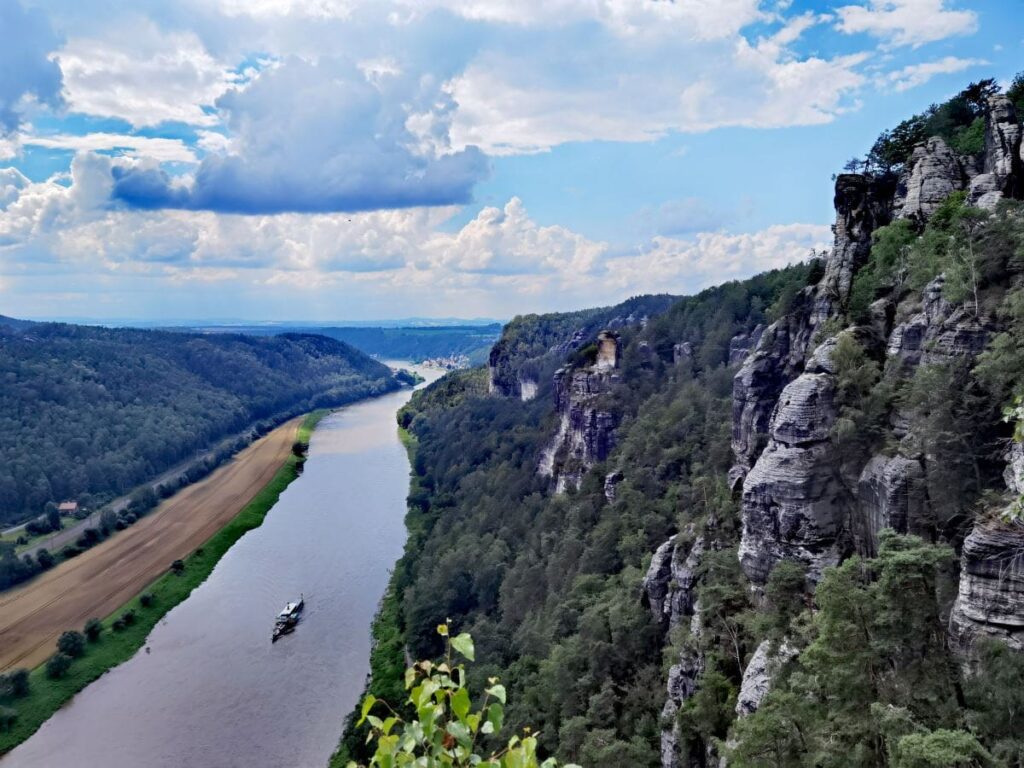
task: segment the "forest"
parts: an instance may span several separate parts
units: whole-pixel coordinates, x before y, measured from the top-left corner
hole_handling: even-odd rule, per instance
[[[187,460],[225,438],[263,423],[275,422],[316,408],[335,406],[398,387],[388,368],[341,341],[301,334],[260,337],[231,334],[207,335],[16,321],[0,319],[0,504],[0,524],[11,524],[42,515],[47,504],[75,498],[83,506],[95,506]]]
[[[1024,438],[1021,424],[1024,364],[1024,204],[1006,198],[993,211],[971,207],[964,192],[952,192],[927,218],[881,221],[854,273],[848,299],[812,328],[807,355],[827,352],[829,420],[819,449],[831,462],[826,479],[856,512],[861,469],[871,457],[912,456],[922,469],[920,484],[909,487],[912,518],[865,545],[856,529],[838,541],[840,560],[814,575],[799,558],[781,558],[755,590],[741,566],[745,498],[734,483],[734,380],[739,364],[730,358],[730,340],[776,321],[776,338],[797,339],[829,268],[819,259],[672,301],[617,330],[621,358],[600,403],[618,423],[614,450],[584,473],[578,488],[559,494],[537,470],[544,446],[559,429],[552,372],[590,370],[600,324],[629,312],[567,314],[514,319],[491,354],[491,389],[485,369],[453,373],[413,397],[398,419],[409,432],[414,468],[407,520],[409,540],[375,624],[369,695],[400,704],[405,656],[430,660],[443,652],[439,623],[474,637],[476,663],[468,669],[469,688],[480,690],[496,677],[507,687],[506,730],[533,729],[541,754],[595,768],[666,765],[752,767],[893,766],[897,768],[1024,766],[1024,656],[996,637],[979,637],[968,659],[950,631],[965,539],[977,525],[1019,537],[1024,506],[1004,484],[1007,446]],[[894,187],[913,142],[935,130],[969,153],[984,149],[982,104],[996,86],[983,81],[879,138],[868,166],[869,180]],[[683,622],[668,626],[652,607],[647,581],[656,551],[665,544],[702,555],[682,573],[691,591]],[[741,686],[759,648],[777,662],[771,691],[753,708],[740,706]],[[940,323],[946,336],[924,341],[918,356],[901,357],[893,323]],[[334,765],[368,758],[357,712],[348,724]],[[525,373],[539,380],[535,398],[502,397],[492,389]],[[1018,579],[1020,550],[1004,554],[1007,589]],[[681,692],[678,708],[664,708],[666,681]],[[1008,95],[1024,99],[1024,78],[1016,78]],[[665,755],[665,733],[672,733],[677,756]],[[612,496],[605,480],[622,470]]]

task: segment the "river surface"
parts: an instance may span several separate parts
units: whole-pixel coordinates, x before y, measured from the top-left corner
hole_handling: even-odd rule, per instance
[[[398,436],[394,414],[411,397],[408,389],[343,408],[321,421],[313,435],[304,473],[286,489],[259,528],[245,535],[223,557],[208,579],[154,628],[143,651],[94,682],[45,723],[33,737],[0,760],[0,768],[63,768],[70,766],[117,768],[323,768],[337,745],[343,721],[362,693],[369,662],[371,622],[405,538],[404,517],[410,467]],[[284,603],[304,593],[306,610],[295,632],[272,645],[269,638],[275,616]],[[438,370],[417,369],[429,382],[441,376]]]

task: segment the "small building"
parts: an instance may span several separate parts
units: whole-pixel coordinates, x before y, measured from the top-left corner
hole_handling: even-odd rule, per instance
[[[63,501],[58,506],[58,511],[61,516],[72,516],[79,512],[79,504],[75,501]]]

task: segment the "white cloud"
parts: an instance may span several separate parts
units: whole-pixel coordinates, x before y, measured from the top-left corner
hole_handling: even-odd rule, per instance
[[[866,33],[877,37],[894,46],[917,46],[951,37],[973,33],[979,25],[976,12],[950,9],[947,0],[870,0],[866,5],[849,5],[837,9],[838,20],[836,26],[841,31],[848,34]]]
[[[134,19],[112,26],[103,38],[71,38],[56,56],[64,78],[66,100],[71,111],[97,116],[121,118],[136,128],[174,121],[201,126],[214,126],[218,119],[211,106],[237,79],[225,65],[212,57],[194,32],[165,32],[148,20]]]
[[[882,82],[890,86],[897,92],[902,92],[924,84],[937,75],[955,73],[976,66],[986,65],[990,62],[980,59],[966,59],[953,56],[947,56],[939,60],[906,66],[898,70],[888,73],[881,78]]]
[[[493,156],[545,151],[561,143],[592,140],[649,141],[674,131],[691,132],[738,126],[759,128],[828,123],[852,105],[850,99],[866,81],[859,69],[869,55],[851,54],[828,59],[797,56],[790,47],[803,31],[823,20],[810,14],[792,18],[776,35],[750,42],[740,35],[733,40],[682,46],[675,41],[644,46],[641,52],[630,46],[591,47],[588,51],[544,49],[526,58],[494,52],[484,53],[446,85],[457,106],[450,134],[454,147],[477,145]]]
[[[60,103],[61,71],[48,57],[59,43],[46,17],[40,10],[24,10],[18,0],[6,0],[0,3],[0,158],[12,154],[14,150],[10,143],[2,140],[20,126],[24,107],[32,101],[58,107]]]
[[[80,135],[60,134],[47,136],[29,135],[21,135],[20,140],[22,145],[46,148],[79,151],[111,151],[118,155],[133,158],[147,158],[160,162],[193,163],[197,161],[196,155],[183,141],[176,139],[147,137],[97,132]]]
[[[746,234],[706,232],[684,239],[657,236],[629,254],[613,251],[608,245],[561,226],[537,224],[516,197],[501,208],[485,208],[456,232],[443,229],[457,208],[415,208],[357,214],[242,216],[199,211],[142,211],[108,206],[110,170],[119,160],[83,153],[74,160],[70,182],[60,177],[34,184],[16,172],[0,173],[0,278],[14,280],[22,296],[93,286],[68,313],[89,314],[99,297],[114,301],[133,280],[146,279],[151,291],[162,285],[162,300],[185,302],[201,286],[230,282],[233,296],[251,292],[267,302],[280,291],[335,318],[344,315],[337,307],[375,307],[378,315],[394,314],[393,306],[413,303],[423,311],[450,315],[452,305],[463,313],[492,315],[609,303],[639,292],[691,292],[726,279],[745,276],[802,259],[829,240],[829,227],[793,224]]]

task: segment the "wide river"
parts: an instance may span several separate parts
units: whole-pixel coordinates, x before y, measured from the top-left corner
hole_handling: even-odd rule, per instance
[[[93,683],[53,716],[33,737],[0,760],[2,768],[64,768],[72,766],[119,768],[324,768],[337,743],[344,718],[358,701],[368,670],[371,622],[405,538],[403,522],[410,467],[396,430],[395,413],[411,396],[406,390],[346,407],[325,418],[314,432],[304,473],[287,488],[260,527],[244,536],[221,560],[209,578],[154,628],[145,650]],[[274,616],[284,603],[302,593],[306,600],[305,615],[294,633],[271,645],[270,637]],[[420,369],[428,381],[439,378],[438,370]]]

